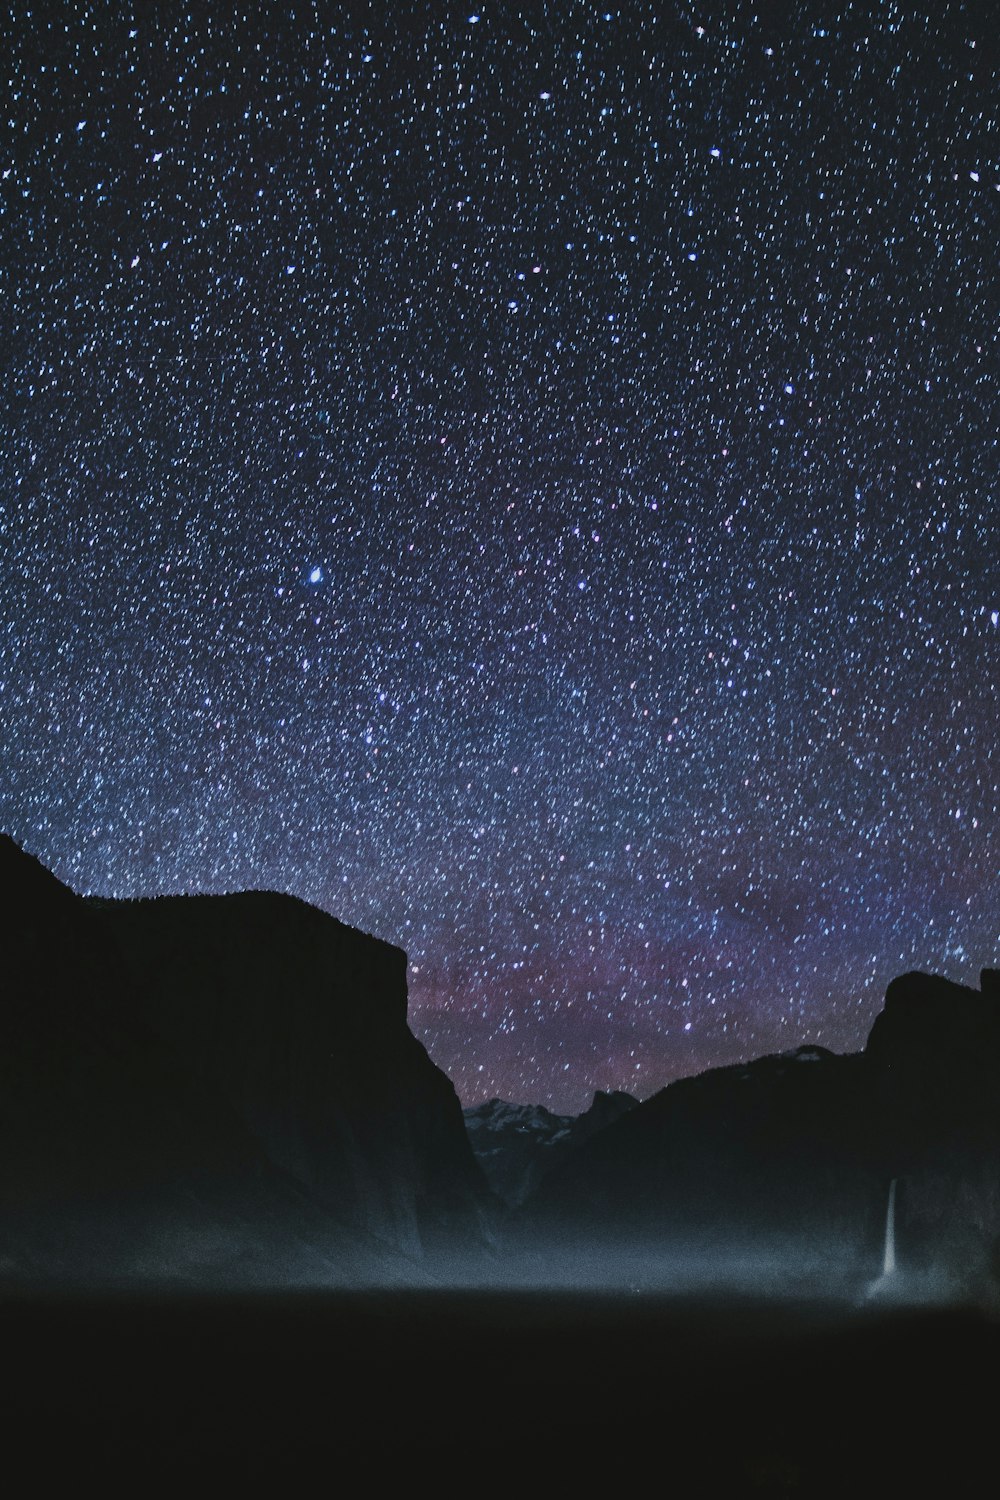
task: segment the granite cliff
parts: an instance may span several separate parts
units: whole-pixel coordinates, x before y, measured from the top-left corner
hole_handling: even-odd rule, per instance
[[[288,897],[256,894],[131,903],[85,902],[7,838],[0,838],[0,895],[5,915],[0,1001],[0,1276],[116,1281],[151,1277],[263,1284],[418,1280],[442,1247],[474,1253],[482,1247],[490,1198],[468,1147],[457,1097],[406,1027],[405,955]]]
[[[151,1029],[168,1043],[209,1091],[223,1098],[276,1166],[284,1170],[329,1211],[415,1257],[435,1248],[473,1249],[485,1228],[489,1199],[465,1136],[461,1108],[451,1080],[435,1066],[406,1024],[406,955],[398,948],[356,930],[298,899],[272,893],[251,892],[224,896],[182,896],[130,902],[99,902],[99,912],[134,972],[143,976],[141,1011]]]

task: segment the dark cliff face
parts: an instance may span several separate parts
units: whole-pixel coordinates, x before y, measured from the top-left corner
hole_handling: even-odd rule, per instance
[[[547,1177],[525,1208],[515,1233],[526,1246],[555,1245],[561,1253],[588,1246],[611,1252],[617,1245],[652,1256],[667,1249],[683,1255],[738,1253],[757,1245],[777,1249],[792,1243],[825,1254],[824,1241],[835,1234],[857,1256],[872,1241],[884,1194],[878,1162],[871,1149],[871,1103],[866,1096],[864,1059],[835,1056],[818,1048],[804,1048],[795,1053],[763,1058],[744,1066],[716,1070],[671,1085],[599,1133]]]
[[[1000,1241],[1000,995],[993,971],[985,970],[980,991],[917,971],[897,978],[888,987],[885,1006],[872,1027],[865,1052],[883,1108],[887,1147],[901,1180],[906,1230],[912,1243],[929,1258],[944,1254],[971,1262],[994,1253]]]
[[[0,840],[0,880],[5,924],[0,997],[0,1123],[4,1146],[2,1190],[9,1214],[68,1199],[82,1203],[142,1181],[144,1167],[156,1178],[169,1179],[182,1167],[189,1144],[184,1118],[206,1103],[179,1066],[140,1019],[138,986],[114,945],[81,900],[6,838]],[[206,1130],[206,1162],[220,1133]]]
[[[815,1047],[707,1073],[669,1086],[595,1137],[543,1181],[512,1224],[517,1245],[562,1254],[588,1246],[715,1251],[787,1248],[795,1258],[825,1260],[862,1276],[877,1272],[889,1181],[899,1178],[897,1241],[901,1259],[926,1270],[943,1264],[960,1276],[986,1266],[1000,1238],[1000,998],[987,973],[982,993],[928,975],[910,974],[893,981],[864,1053],[839,1057]]]
[[[100,903],[100,912],[135,971],[143,975],[142,1014],[212,1090],[221,1093],[272,1160],[335,1213],[414,1256],[443,1245],[471,1248],[480,1240],[488,1199],[465,1136],[459,1100],[449,1079],[434,1065],[406,1025],[406,956],[401,950],[348,927],[297,899],[269,892],[224,896],[171,897],[149,901]]]
[[[476,1244],[485,1190],[470,1156],[455,1094],[405,1026],[405,956],[287,898],[254,896],[112,906],[84,902],[8,839],[0,838],[0,894],[4,913],[0,981],[0,1274],[111,1279],[152,1276],[258,1284],[395,1281],[421,1273],[397,1253],[420,1254],[437,1239]]]

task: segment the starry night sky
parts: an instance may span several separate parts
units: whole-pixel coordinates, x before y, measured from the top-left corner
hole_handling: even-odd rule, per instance
[[[495,1094],[580,1109],[595,1086],[649,1093],[676,1075],[809,1041],[858,1047],[894,974],[919,965],[968,982],[1000,954],[997,291],[1000,191],[995,20],[990,4],[639,4],[279,6],[63,4],[13,5],[4,31],[5,137],[0,164],[0,312],[4,360],[0,471],[0,825],[77,889],[116,895],[266,887],[292,891],[408,950],[412,1024],[468,1103]]]

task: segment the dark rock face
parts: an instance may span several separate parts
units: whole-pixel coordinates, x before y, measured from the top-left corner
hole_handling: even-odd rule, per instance
[[[5,916],[0,994],[0,1275],[116,1279],[151,1276],[261,1283],[397,1281],[422,1274],[398,1253],[419,1254],[438,1236],[475,1242],[487,1193],[470,1154],[453,1090],[405,1027],[405,957],[288,898],[248,896],[115,905],[85,903],[7,838],[0,838],[0,895]]]
[[[911,973],[894,980],[887,989],[885,1008],[873,1024],[865,1055],[873,1070],[873,1085],[882,1101],[887,1146],[901,1178],[906,1229],[911,1245],[928,1260],[944,1257],[970,1264],[994,1254],[1000,1238],[1000,993],[990,985],[988,969],[980,992],[929,974]]]
[[[982,993],[930,975],[908,974],[892,982],[863,1054],[838,1057],[815,1046],[674,1083],[612,1125],[545,1178],[512,1225],[516,1244],[563,1253],[570,1246],[644,1247],[650,1254],[668,1247],[692,1251],[786,1247],[794,1257],[826,1259],[862,1275],[877,1273],[889,1181],[899,1178],[897,1244],[900,1261],[928,1272],[942,1267],[956,1279],[981,1274],[1000,1244],[1000,997],[987,982]]]
[[[871,1102],[865,1093],[865,1063],[861,1057],[840,1057],[813,1047],[740,1066],[717,1070],[669,1086],[594,1137],[548,1177],[525,1207],[517,1231],[527,1244],[553,1244],[560,1250],[586,1246],[609,1252],[619,1245],[652,1256],[669,1247],[684,1255],[744,1249],[759,1243],[775,1248],[791,1242],[820,1245],[825,1238],[846,1239],[846,1253],[859,1254],[871,1243],[884,1199],[883,1173],[871,1146]]]
[[[459,1101],[450,1080],[436,1067],[406,1025],[406,956],[401,950],[348,927],[296,898],[270,893],[245,893],[231,896],[170,897],[151,901],[100,903],[100,911],[134,970],[144,976],[142,1012],[153,1029],[170,1043],[211,1091],[221,1094],[271,1159],[337,1215],[415,1257],[439,1246],[472,1248],[484,1227],[488,1198],[466,1139]]]
[[[494,1193],[508,1205],[517,1206],[534,1190],[545,1175],[583,1143],[636,1105],[637,1100],[622,1091],[607,1093],[598,1091],[587,1111],[578,1116],[555,1115],[543,1106],[512,1104],[498,1099],[464,1110],[465,1121],[473,1151]]]

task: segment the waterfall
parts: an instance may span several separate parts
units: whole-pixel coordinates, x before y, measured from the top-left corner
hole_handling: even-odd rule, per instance
[[[896,1271],[895,1230],[895,1207],[897,1179],[893,1177],[889,1189],[886,1218],[884,1252],[882,1275],[884,1279],[894,1276]]]
[[[881,1274],[874,1282],[870,1283],[864,1293],[865,1299],[884,1300],[891,1302],[899,1302],[908,1296],[912,1290],[907,1278],[901,1275],[897,1268],[896,1249],[896,1215],[897,1179],[893,1178],[889,1185],[885,1224],[884,1244]]]

